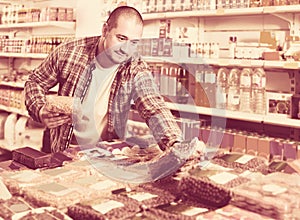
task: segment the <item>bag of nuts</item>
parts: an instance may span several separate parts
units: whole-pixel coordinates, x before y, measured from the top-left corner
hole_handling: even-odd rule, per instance
[[[47,95],[46,98],[46,106],[45,106],[48,111],[60,113],[71,115],[73,112],[74,104],[75,100],[74,97],[64,96],[51,95]]]

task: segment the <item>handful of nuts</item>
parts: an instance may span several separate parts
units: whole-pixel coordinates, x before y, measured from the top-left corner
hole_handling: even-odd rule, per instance
[[[79,98],[72,97],[68,96],[48,95],[46,97],[46,104],[45,108],[49,111],[63,114],[68,115],[76,115],[77,117],[81,115],[80,101]]]

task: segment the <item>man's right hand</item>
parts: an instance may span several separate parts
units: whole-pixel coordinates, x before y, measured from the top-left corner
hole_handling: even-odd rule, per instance
[[[46,127],[50,128],[54,128],[70,122],[71,122],[71,115],[67,115],[60,113],[49,111],[45,108],[45,104],[40,110],[39,115],[41,121]]]

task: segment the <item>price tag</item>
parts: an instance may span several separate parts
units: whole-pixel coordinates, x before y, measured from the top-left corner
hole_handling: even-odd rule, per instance
[[[102,190],[110,188],[115,186],[116,184],[116,183],[110,180],[103,180],[105,181],[101,181],[94,184],[89,187],[96,190]]]
[[[275,13],[277,11],[277,7],[273,6],[268,6],[270,7],[264,7],[263,12],[266,13]]]
[[[131,194],[133,195],[129,194],[128,197],[129,197],[136,200],[140,202],[146,200],[158,197],[157,195],[154,195],[150,193],[142,192],[138,192],[140,193]]]
[[[124,204],[120,202],[112,200],[110,200],[108,201],[100,204],[94,205],[92,207],[93,209],[103,214],[105,214],[110,211],[116,208],[124,207]]]
[[[242,60],[241,61],[241,65],[244,66],[251,66],[251,60],[248,60],[244,59]]]
[[[238,177],[237,175],[230,173],[226,172],[222,172],[222,173],[217,174],[209,177],[209,179],[215,182],[216,183],[224,185],[225,184],[229,182]]]
[[[284,68],[289,69],[298,69],[299,67],[298,62],[285,62],[283,65]]]
[[[243,156],[236,160],[235,162],[242,164],[246,164],[248,162],[255,157],[251,155],[243,155]]]
[[[199,214],[202,213],[209,211],[208,209],[204,208],[194,207],[192,207],[188,209],[183,211],[181,214],[188,216],[194,216]]]
[[[216,14],[219,15],[223,15],[225,12],[226,11],[222,8],[218,8],[216,11]]]
[[[229,64],[229,59],[219,59],[218,61],[218,65],[221,66],[228,66]]]

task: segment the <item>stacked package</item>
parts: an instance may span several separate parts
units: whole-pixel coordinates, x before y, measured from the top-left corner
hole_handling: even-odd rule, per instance
[[[67,167],[61,167],[54,169],[50,169],[41,171],[42,175],[46,177],[49,181],[45,183],[37,184],[24,188],[23,191],[24,196],[29,200],[34,202],[40,206],[50,206],[55,207],[61,209],[66,209],[69,205],[78,203],[79,201],[83,201],[109,194],[111,190],[122,187],[122,185],[110,180],[98,173],[94,173],[84,172],[80,170],[74,170]]]
[[[226,167],[234,169],[248,170],[252,172],[259,172],[265,174],[269,172],[268,162],[266,158],[253,156],[253,155],[237,153],[222,153],[214,156],[212,160],[213,163]]]
[[[197,202],[179,200],[175,202],[166,203],[146,210],[145,215],[149,217],[150,219],[163,220],[194,220],[199,219],[200,216],[207,212],[211,211],[211,208],[205,205],[201,204]]]
[[[35,169],[45,167],[49,167],[49,166],[51,162],[51,154],[47,154],[45,153],[29,147],[23,147],[25,148],[20,148],[12,151],[12,159],[32,169]]]
[[[212,163],[207,162],[206,166],[200,168],[200,166],[193,168],[187,172],[186,176],[182,176],[179,184],[179,188],[183,196],[190,200],[192,200],[215,207],[221,207],[228,204],[231,198],[230,189],[248,181],[249,181],[249,177],[244,177],[243,173],[239,170],[235,170],[228,168],[223,167]]]
[[[254,180],[239,186],[235,188],[232,192],[232,198],[231,203],[234,205],[244,209],[259,213],[259,214],[267,216],[274,219],[299,219],[299,215],[300,211],[299,207],[300,201],[300,176],[297,174],[288,174],[276,172],[265,176],[259,179]]]
[[[232,219],[239,220],[241,219],[246,220],[254,220],[252,219],[259,220],[270,220],[272,219],[265,216],[260,215],[254,212],[249,211],[232,205],[233,204],[229,204],[229,205],[223,207],[210,212],[205,213],[205,214],[200,216],[197,220],[212,220],[210,219],[217,220],[234,220]]]
[[[147,191],[148,190],[152,191],[150,190],[162,191],[165,193],[170,194],[176,198],[180,198],[181,192],[178,187],[180,179],[175,173],[175,175],[166,177],[152,182],[149,182],[141,184],[138,186],[140,187]]]
[[[67,212],[70,217],[75,220],[89,219],[90,220],[102,220],[107,219],[114,220],[131,219],[131,216],[133,216],[140,211],[140,208],[134,204],[131,203],[126,200],[122,201],[121,198],[117,198],[113,196],[102,197],[88,201],[83,202],[79,202],[74,205],[70,205]]]
[[[41,219],[62,220],[71,220],[71,218],[61,211],[55,208],[51,207],[39,207],[41,208],[36,208],[20,212],[16,213],[9,217],[8,218],[8,219],[19,220],[37,220]]]
[[[137,186],[137,187],[118,189],[119,190],[114,190],[112,193],[117,196],[117,199],[121,198],[123,201],[127,201],[129,203],[134,204],[138,207],[145,209],[167,203],[172,202],[176,200],[176,197],[170,193],[166,191],[155,188],[149,189],[142,188]]]
[[[5,200],[1,200],[0,198],[0,217],[4,219],[12,219],[13,216],[19,213],[26,212],[24,211],[32,210],[33,208],[31,205],[22,198],[20,197],[16,197],[16,196],[14,197],[10,197],[12,198]]]
[[[64,154],[64,153],[60,152],[49,154],[40,151],[30,147],[25,147],[19,148],[12,151],[12,160],[21,164],[31,169],[46,168],[52,168],[56,167],[61,166],[63,165],[65,161],[70,161],[73,159]]]
[[[36,205],[30,202],[26,198],[26,201],[23,197],[11,195],[7,188],[0,179],[0,219],[26,220],[26,219],[30,220],[35,219],[46,219],[61,220],[65,219],[66,220],[70,220],[69,217],[59,210],[52,207],[36,207]]]
[[[23,170],[9,171],[4,171],[0,173],[0,174],[3,179],[4,184],[6,185],[10,192],[14,195],[19,195],[23,196],[24,189],[28,187],[33,186],[40,184],[49,183],[50,179],[41,173],[40,170],[22,169]]]

